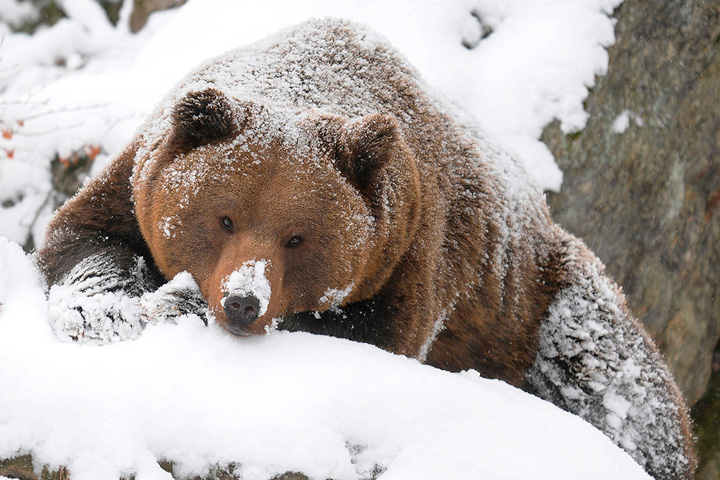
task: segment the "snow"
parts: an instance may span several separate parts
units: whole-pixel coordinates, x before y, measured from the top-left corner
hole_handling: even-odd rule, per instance
[[[196,316],[181,317],[178,322],[149,325],[138,339],[99,347],[63,343],[54,336],[45,318],[44,288],[34,264],[15,243],[0,239],[0,385],[0,459],[31,451],[37,461],[55,467],[66,464],[73,480],[99,480],[134,474],[138,480],[170,478],[156,463],[160,459],[174,462],[178,475],[201,475],[213,466],[237,462],[244,479],[267,479],[286,471],[301,471],[314,478],[367,479],[377,467],[383,479],[490,478],[525,479],[649,479],[631,459],[586,422],[501,382],[483,379],[475,372],[450,374],[363,344],[301,333],[273,332],[266,336],[240,340],[225,333],[216,323],[206,327]]]
[[[355,283],[351,282],[346,288],[342,289],[333,288],[329,288],[325,291],[323,296],[320,298],[319,303],[321,306],[325,306],[329,305],[331,309],[339,307],[352,291],[355,287]]]
[[[24,243],[29,230],[34,227],[39,227],[35,219],[36,212],[42,211],[42,206],[48,198],[48,191],[46,186],[50,181],[50,176],[47,168],[17,160],[5,159],[0,161],[0,214],[0,234],[3,236],[19,243]]]
[[[623,110],[615,119],[612,124],[612,129],[614,133],[621,134],[625,132],[629,126],[631,119],[638,126],[643,126],[643,121],[641,117],[635,113],[631,111],[627,110]]]
[[[29,3],[16,0],[0,0],[0,20],[12,25],[18,25],[25,21],[36,19],[38,15],[34,9]]]
[[[267,310],[270,301],[271,293],[271,287],[269,282],[265,275],[265,270],[268,264],[267,260],[251,260],[246,262],[237,270],[231,273],[227,278],[222,281],[222,291],[226,294],[221,301],[222,306],[225,307],[225,300],[232,296],[237,296],[244,297],[253,296],[259,300],[259,309],[258,316],[264,315]]]

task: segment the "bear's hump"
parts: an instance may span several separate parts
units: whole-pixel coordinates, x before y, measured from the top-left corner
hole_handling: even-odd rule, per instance
[[[290,134],[302,132],[291,127],[310,112],[316,111],[350,118],[379,113],[397,118],[406,140],[412,144],[416,138],[429,138],[430,127],[437,136],[447,134],[449,123],[427,122],[428,117],[437,117],[435,105],[428,94],[431,90],[422,80],[419,74],[399,52],[383,37],[367,27],[347,20],[328,18],[300,23],[258,42],[232,50],[200,65],[167,94],[149,120],[140,130],[134,179],[154,153],[172,128],[174,108],[189,95],[209,89],[214,89],[252,108],[268,124],[262,129],[270,135],[275,127],[281,126]]]
[[[397,114],[403,107],[396,102],[403,89],[416,99],[426,88],[419,88],[420,75],[398,51],[382,36],[362,25],[345,20],[329,18],[320,20],[312,20],[286,29],[275,35],[245,47],[238,48],[199,67],[179,88],[176,97],[209,84],[215,85],[231,96],[284,108],[303,110],[312,108],[349,116],[359,116],[377,112]]]

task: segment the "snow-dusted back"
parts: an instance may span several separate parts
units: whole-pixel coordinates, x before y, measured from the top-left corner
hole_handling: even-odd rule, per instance
[[[30,452],[37,461],[55,468],[66,465],[73,480],[107,480],[133,475],[138,480],[170,479],[157,463],[161,459],[174,462],[176,475],[203,475],[209,467],[235,462],[244,479],[264,480],[289,470],[303,472],[313,478],[366,479],[379,470],[381,480],[506,478],[516,480],[637,480],[649,478],[628,455],[613,445],[608,438],[578,418],[501,382],[482,379],[474,372],[451,374],[364,344],[301,333],[275,332],[266,336],[238,340],[213,323],[207,328],[194,316],[181,317],[176,324],[162,323],[148,326],[138,340],[95,347],[59,342],[46,321],[46,302],[40,272],[18,246],[0,238],[0,417],[0,459]]]

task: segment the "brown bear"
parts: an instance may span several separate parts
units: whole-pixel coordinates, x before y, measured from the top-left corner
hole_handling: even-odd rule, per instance
[[[657,479],[692,478],[695,462],[686,408],[666,366],[645,331],[628,312],[622,294],[587,247],[551,221],[543,195],[512,156],[495,146],[467,115],[432,91],[402,56],[371,30],[343,20],[312,20],[256,44],[230,52],[197,68],[171,92],[129,146],[99,175],[56,214],[38,258],[50,285],[50,314],[57,333],[76,340],[103,341],[134,337],[147,322],[189,313],[212,317],[231,334],[246,336],[277,329],[312,332],[368,343],[452,371],[475,369],[486,377],[501,379],[579,415],[604,432]]]

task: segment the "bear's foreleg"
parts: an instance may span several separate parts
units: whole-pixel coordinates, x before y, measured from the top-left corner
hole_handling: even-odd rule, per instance
[[[566,266],[567,281],[549,308],[546,318],[540,326],[537,356],[526,377],[533,393],[586,420],[604,433],[625,450],[656,479],[688,479],[693,477],[695,462],[688,416],[684,403],[660,355],[640,324],[628,313],[623,296],[616,285],[604,274],[602,265],[578,240],[567,243],[569,249]]]
[[[134,149],[130,146],[101,173],[58,211],[49,227],[45,244],[37,253],[38,263],[45,275],[49,285],[49,318],[58,337],[82,342],[99,343],[135,338],[146,324],[153,321],[170,319],[193,312],[205,319],[206,304],[192,278],[181,277],[167,284],[154,265],[135,218],[131,182]]]
[[[117,255],[98,253],[93,253],[80,260],[61,281],[50,287],[48,298],[48,316],[54,331],[59,338],[72,340],[84,343],[106,343],[123,339],[131,339],[138,336],[144,325],[142,308],[140,302],[142,295],[150,291],[153,286],[150,272],[143,257],[133,255],[124,262],[118,262]]]

